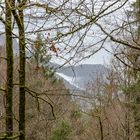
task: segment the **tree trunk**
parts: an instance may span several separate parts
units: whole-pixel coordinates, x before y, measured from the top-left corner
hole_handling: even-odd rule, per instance
[[[136,6],[135,4],[136,14],[136,18],[138,21],[137,25],[138,29],[137,34],[138,32],[137,36],[138,40],[138,44],[140,40],[140,0],[136,0]]]
[[[25,38],[24,25],[23,10],[19,10],[19,14],[20,20],[22,24],[22,25],[19,29],[19,38],[20,54],[20,64],[19,79],[20,86],[19,89],[20,93],[19,100],[19,131],[21,132],[20,139],[21,140],[25,140],[25,98],[26,100],[25,95]]]
[[[140,140],[140,92],[139,94],[140,91],[138,91],[138,93],[136,95],[135,99],[134,112],[134,116],[135,126],[136,136],[136,140]],[[139,44],[140,42],[140,20],[139,22],[140,18],[140,0],[136,0],[136,6],[135,4],[136,10],[136,17],[138,21],[137,26],[137,40]],[[138,77],[134,78],[137,79],[137,78]],[[138,82],[140,82],[139,80]]]
[[[12,136],[13,134],[13,110],[12,112],[13,103],[12,99],[13,95],[13,55],[12,38],[12,30],[11,26],[12,22],[11,10],[9,6],[9,3],[11,6],[11,0],[7,0],[5,1],[6,13],[6,23],[5,27],[6,37],[6,49],[7,65],[7,75],[6,92],[6,133],[7,137]]]
[[[19,35],[19,53],[20,57],[19,64],[19,93],[20,91],[19,96],[19,129],[20,135],[19,139],[21,140],[25,140],[25,106],[26,102],[25,93],[25,60],[26,62],[25,57],[25,46],[26,46],[25,42],[25,38],[24,23],[24,16],[23,11],[25,4],[27,0],[18,0],[19,7],[18,14],[17,11],[15,9],[15,0],[12,0],[12,13],[16,21],[18,27]]]

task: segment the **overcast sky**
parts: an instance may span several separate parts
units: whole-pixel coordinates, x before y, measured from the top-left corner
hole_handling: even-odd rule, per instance
[[[111,55],[109,53],[102,49],[101,51],[100,49],[100,51],[89,58],[82,61],[79,63],[94,64],[100,64],[109,63],[110,61]],[[66,61],[63,61],[63,59],[59,59],[59,58],[54,55],[56,54],[52,54],[53,56],[52,61],[56,62],[57,63],[62,64]],[[119,18],[119,20],[121,20],[122,14],[118,13],[120,12],[115,12],[116,20],[118,16]],[[114,13],[111,18],[111,16],[108,17],[108,21],[111,22],[115,21],[113,20],[111,20],[113,16],[114,19]],[[104,45],[108,47],[109,45],[109,48],[107,49],[111,50],[110,47],[110,46],[109,42],[108,42]],[[90,39],[86,42],[89,42],[93,40],[94,39]],[[98,30],[97,32],[95,28],[95,34],[99,33],[98,32]],[[68,55],[64,57],[66,58],[66,59],[70,56]],[[60,55],[63,56],[63,54]],[[77,60],[76,58],[75,60]],[[107,23],[107,20],[106,21]]]

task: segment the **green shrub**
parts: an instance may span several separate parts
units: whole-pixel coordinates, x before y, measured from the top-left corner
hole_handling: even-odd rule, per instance
[[[58,126],[59,127],[55,127],[57,128],[53,130],[55,131],[52,132],[52,135],[51,135],[49,140],[69,140],[70,139],[70,135],[72,131],[72,128],[70,124],[68,124],[70,123],[66,121],[62,121]]]

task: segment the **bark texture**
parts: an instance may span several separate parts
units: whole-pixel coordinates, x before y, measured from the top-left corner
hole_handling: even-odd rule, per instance
[[[7,0],[5,1],[6,13],[6,23],[5,27],[6,37],[6,49],[7,65],[7,75],[6,92],[6,131],[7,137],[9,137],[13,135],[13,110],[12,112],[13,102],[12,98],[13,96],[13,55],[12,38],[12,30],[11,26],[12,22],[11,10],[9,6],[10,3],[11,5],[11,0]]]

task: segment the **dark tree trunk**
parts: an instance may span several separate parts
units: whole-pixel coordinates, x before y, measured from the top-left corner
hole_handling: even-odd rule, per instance
[[[23,11],[21,10],[20,9],[19,14],[20,20],[22,24],[22,25],[19,29],[19,38],[20,54],[20,64],[19,79],[20,86],[19,89],[20,93],[19,100],[19,131],[21,132],[20,139],[21,140],[25,140],[25,98],[26,100],[25,95],[25,39],[24,26]]]
[[[18,0],[19,7],[18,14],[17,11],[15,9],[15,0],[12,0],[12,13],[16,21],[18,27],[19,33],[19,53],[20,57],[19,64],[20,68],[19,69],[19,93],[20,91],[19,96],[19,129],[20,135],[19,139],[21,140],[25,140],[25,106],[26,102],[25,93],[25,46],[26,46],[25,42],[25,38],[24,23],[24,16],[23,11],[25,4],[27,0]]]
[[[11,26],[12,22],[11,10],[8,5],[11,4],[11,0],[7,0],[5,1],[6,13],[6,23],[5,27],[6,37],[6,49],[7,65],[7,75],[6,92],[6,131],[7,137],[12,136],[13,134],[13,113],[12,111],[13,103],[12,99],[13,95],[13,55],[12,38],[12,30]]]
[[[135,98],[134,113],[135,128],[136,134],[136,140],[140,140],[140,92],[139,90],[136,94],[136,97],[133,98]],[[140,20],[139,22],[140,16],[140,0],[136,0],[136,6],[135,4],[136,12],[136,17],[138,21],[137,26],[137,41],[139,45],[140,42]],[[137,79],[137,77],[134,78]],[[138,82],[140,82],[139,80]]]

